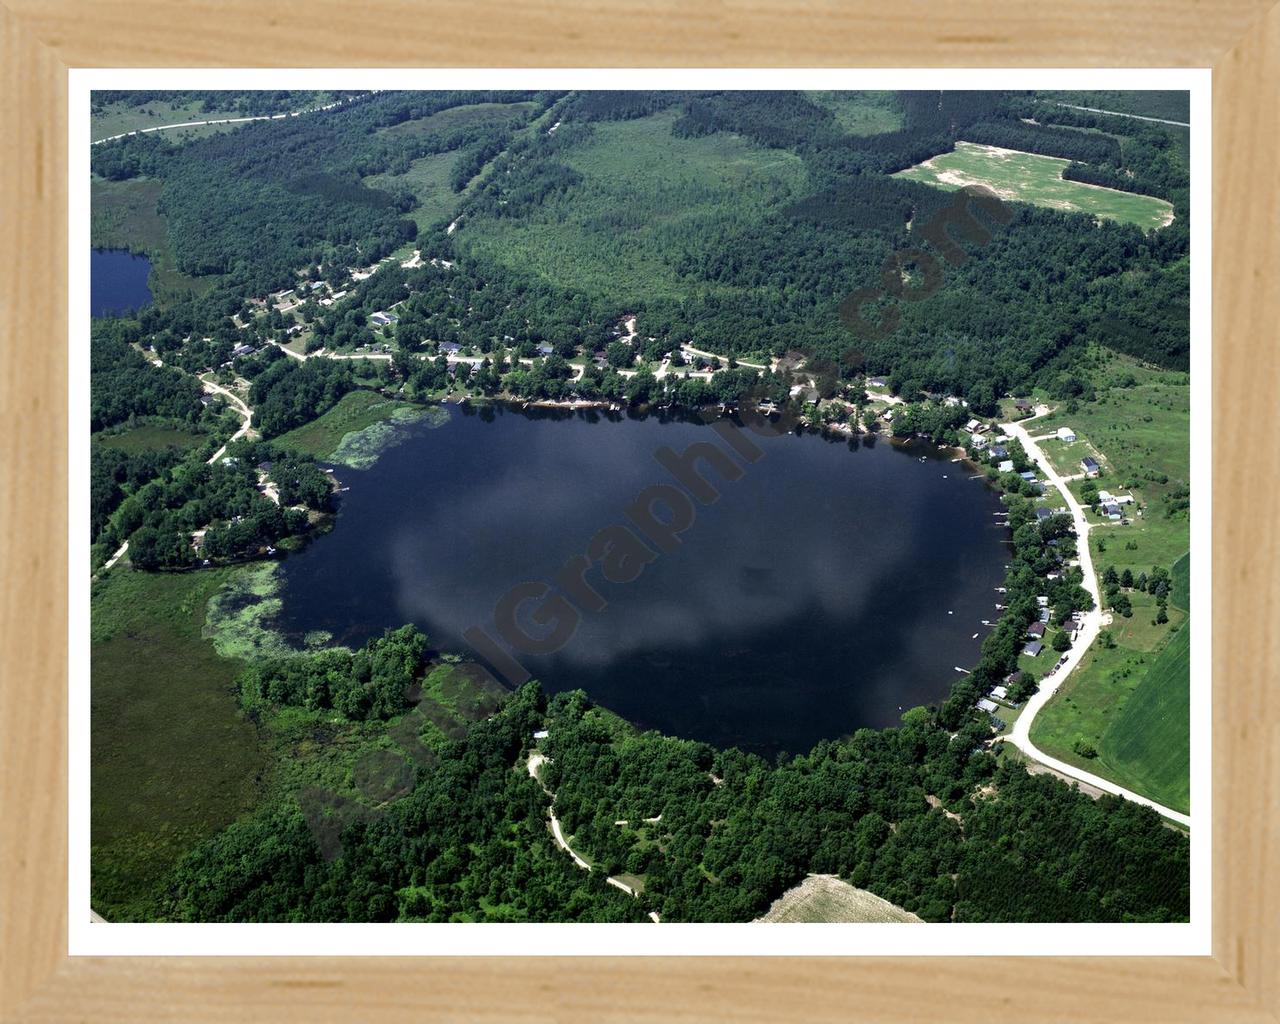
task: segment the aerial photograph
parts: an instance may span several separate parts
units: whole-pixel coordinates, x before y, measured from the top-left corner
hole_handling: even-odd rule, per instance
[[[133,90],[91,92],[88,508],[90,888],[95,922],[507,923],[682,923],[1165,923],[1191,920],[1190,94],[1185,91]]]

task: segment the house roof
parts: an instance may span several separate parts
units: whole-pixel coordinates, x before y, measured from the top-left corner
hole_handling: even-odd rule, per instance
[[[1023,649],[1023,654],[1034,657],[1038,655],[1043,649],[1043,645],[1037,641],[1031,641],[1026,644]]]
[[[1027,627],[1027,635],[1035,637],[1042,637],[1045,632],[1045,624],[1039,621],[1032,623]]]

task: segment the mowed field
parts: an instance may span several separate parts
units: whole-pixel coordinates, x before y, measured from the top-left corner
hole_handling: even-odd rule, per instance
[[[1068,160],[958,141],[953,152],[940,154],[894,176],[923,182],[940,188],[953,190],[968,185],[984,185],[1002,198],[1070,212],[1078,212],[1133,225],[1146,229],[1164,227],[1172,221],[1173,206],[1165,200],[1064,180],[1061,173],[1069,164]]]
[[[920,918],[866,890],[857,888],[833,875],[810,875],[803,882],[789,890],[776,900],[765,914],[754,923],[920,923]]]
[[[726,223],[749,219],[763,209],[800,197],[806,187],[807,173],[799,156],[781,149],[765,149],[728,132],[688,139],[671,135],[675,111],[664,111],[647,117],[625,121],[593,123],[591,136],[557,155],[582,174],[583,181],[569,192],[518,218],[479,218],[464,220],[455,237],[459,248],[574,291],[603,296],[623,303],[656,296],[681,298],[707,285],[686,281],[675,271],[675,255],[688,247],[681,240],[718,230]]]
[[[1071,413],[1063,409],[1032,424],[1034,436],[1071,425],[1079,437],[1093,442],[1106,458],[1098,488],[1134,494],[1145,513],[1125,525],[1105,524],[1090,530],[1091,553],[1099,572],[1110,566],[1138,574],[1158,565],[1173,572],[1167,624],[1155,624],[1156,606],[1153,596],[1132,591],[1133,617],[1115,616],[1108,628],[1116,644],[1109,649],[1096,642],[1071,677],[1035,719],[1031,740],[1046,753],[1183,811],[1189,811],[1190,747],[1189,689],[1190,617],[1189,516],[1177,508],[1189,481],[1190,391],[1187,374],[1148,368],[1125,356],[1099,353],[1101,364],[1094,373],[1099,399]],[[1098,756],[1087,759],[1073,749],[1077,741],[1093,745]],[[1063,443],[1049,440],[1043,447],[1050,452]],[[1078,497],[1083,480],[1070,485]],[[1090,522],[1103,522],[1090,512]]]

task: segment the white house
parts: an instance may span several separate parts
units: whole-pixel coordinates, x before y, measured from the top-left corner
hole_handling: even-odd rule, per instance
[[[1057,431],[1057,438],[1061,441],[1070,443],[1076,441],[1076,436],[1073,430],[1068,427],[1060,427]]]
[[[978,450],[984,449],[988,446],[989,442],[987,438],[981,434],[976,432],[971,435],[971,442],[973,447]]]
[[[1008,473],[1014,471],[1014,464],[1012,460],[1006,460],[999,463],[997,468],[1000,473]]]

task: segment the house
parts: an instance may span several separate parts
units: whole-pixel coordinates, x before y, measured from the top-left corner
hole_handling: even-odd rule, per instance
[[[1042,522],[1050,518],[1054,515],[1050,509],[1043,507],[1037,507],[1035,511],[1036,517],[1038,521]]]
[[[1037,639],[1041,639],[1045,636],[1046,627],[1044,623],[1038,621],[1030,624],[1027,628],[1026,632],[1027,638]]]
[[[247,344],[242,344],[235,347],[232,353],[234,357],[238,357],[250,355],[255,351],[254,346]]]
[[[981,434],[976,432],[971,435],[971,442],[974,449],[979,450],[986,448],[989,443],[989,440]]]
[[[991,459],[1005,459],[1008,455],[1007,449],[1002,445],[997,444],[991,448],[990,455]]]
[[[1112,496],[1111,501],[1118,505],[1133,503],[1135,500],[1131,493],[1126,495],[1118,495]]]
[[[1034,471],[1027,471],[1020,474],[1020,477],[1030,483],[1035,483],[1037,479]]]
[[[384,312],[376,312],[370,316],[370,320],[374,323],[380,326],[384,326],[390,324],[393,318]]]
[[[1090,457],[1085,457],[1080,462],[1081,467],[1088,478],[1095,478],[1099,475],[1100,469],[1099,465],[1096,460]]]
[[[543,729],[532,732],[532,739],[538,740],[548,738],[549,734],[549,730]]]
[[[1045,595],[1041,595],[1036,598],[1038,606],[1043,608],[1048,606],[1049,602],[1049,597]]]
[[[1039,610],[1038,621],[1043,624],[1048,624],[1050,620],[1050,609],[1047,607],[1041,607]]]
[[[1076,436],[1072,428],[1066,427],[1060,427],[1057,431],[1057,439],[1064,442],[1069,443],[1076,441]]]
[[[966,423],[965,427],[966,431],[973,433],[979,433],[985,431],[987,428],[986,424],[975,418],[972,418]]]
[[[460,351],[462,346],[456,342],[439,342],[438,349],[441,354],[450,355],[457,355]]]
[[[1007,688],[1003,685],[996,685],[991,692],[992,697],[998,700],[1008,700],[1008,693]]]
[[[554,350],[550,344],[545,342],[539,344],[536,349],[539,355],[545,357],[551,355]]]
[[[997,468],[1000,473],[1009,473],[1014,471],[1014,464],[1012,460],[1008,460],[1006,459],[998,464]]]
[[[1113,502],[1109,502],[1103,505],[1102,510],[1103,514],[1111,521],[1118,521],[1122,520],[1123,516],[1121,511],[1119,505]]]
[[[1026,644],[1022,650],[1022,654],[1031,657],[1037,657],[1043,649],[1043,644],[1037,641],[1031,641]]]
[[[886,422],[891,422],[894,417],[894,410],[890,409],[883,414],[882,419]]]
[[[1023,399],[1019,399],[1014,402],[1016,410],[1020,413],[1030,413],[1032,410],[1032,404],[1027,400]]]
[[[999,706],[990,699],[984,698],[978,701],[975,706],[979,709],[989,714],[992,714],[999,710]]]
[[[872,387],[884,390],[888,385],[884,378],[876,377],[867,379],[867,387]]]

